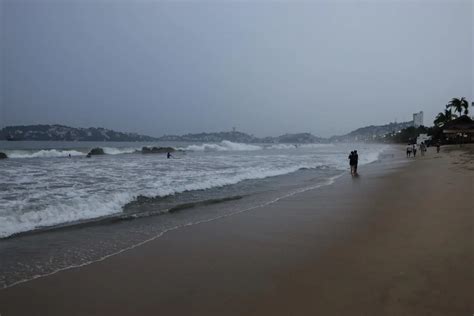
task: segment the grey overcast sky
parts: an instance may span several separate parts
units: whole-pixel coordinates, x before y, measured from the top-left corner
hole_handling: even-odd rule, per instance
[[[230,130],[234,125],[239,130],[263,136],[302,131],[322,136],[341,134],[365,125],[410,120],[413,112],[423,110],[427,126],[452,97],[473,97],[473,0],[326,1],[296,2],[245,1],[233,2],[178,1],[0,0],[0,108],[0,125],[56,123],[80,127],[98,126],[156,136],[192,132]]]

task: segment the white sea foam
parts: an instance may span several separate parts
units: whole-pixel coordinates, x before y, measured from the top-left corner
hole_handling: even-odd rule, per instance
[[[6,201],[0,209],[0,237],[7,237],[13,234],[50,226],[97,218],[121,212],[123,207],[139,195],[151,197],[172,195],[186,191],[210,189],[238,183],[244,180],[259,179],[291,173],[301,168],[309,168],[315,166],[303,165],[296,165],[284,168],[276,169],[261,167],[249,169],[238,173],[232,172],[219,172],[207,177],[201,172],[192,173],[188,176],[190,181],[184,181],[180,185],[175,183],[163,183],[157,186],[151,186],[140,189],[132,188],[126,191],[117,193],[109,192],[87,194],[84,190],[80,190],[76,193],[65,188],[60,190],[56,189],[56,195],[62,195],[68,199],[53,199],[47,204],[39,208],[28,208],[31,199],[48,198],[41,191],[35,196],[29,196],[23,200]]]
[[[48,149],[33,151],[35,150],[6,150],[5,152],[9,158],[47,158],[68,157],[69,155],[74,156],[84,156],[88,153],[76,150],[70,150]],[[134,153],[141,148],[129,148],[107,147],[103,147],[104,153],[110,155],[114,155]]]
[[[333,144],[276,144],[260,146],[258,145],[232,142],[225,140],[219,143],[206,143],[199,145],[190,145],[184,148],[179,148],[188,151],[253,151],[265,149],[290,150],[294,150],[296,148],[320,148],[322,147],[333,146]]]
[[[276,144],[266,147],[269,149],[276,149],[280,150],[293,149],[297,148],[297,146],[288,144]]]
[[[248,144],[242,143],[236,143],[229,141],[225,140],[219,143],[213,143],[207,144],[207,143],[200,145],[191,145],[181,149],[191,151],[250,151],[261,150],[262,147],[255,145]]]
[[[108,147],[103,147],[104,153],[109,155],[113,155],[126,154],[134,153],[141,150],[141,148],[126,148]]]
[[[277,197],[271,200],[265,201],[260,204],[241,209],[236,211],[213,217],[206,219],[199,220],[176,225],[165,229],[151,237],[123,248],[119,250],[99,257],[95,259],[76,264],[71,264],[63,267],[57,268],[52,271],[38,274],[25,278],[19,280],[13,283],[7,285],[5,284],[3,288],[7,288],[36,279],[53,275],[59,272],[86,266],[93,263],[103,261],[114,256],[136,248],[146,244],[161,237],[167,233],[182,228],[206,223],[240,214],[273,204],[279,201],[307,191],[316,189],[323,186],[330,185],[343,174],[340,174],[326,179],[326,182],[298,189]]]
[[[260,146],[227,142],[223,142],[215,145],[225,149],[215,149],[206,154],[190,154],[178,159],[169,160],[147,155],[130,155],[118,160],[112,153],[101,159],[62,159],[51,163],[49,159],[23,160],[19,163],[7,160],[2,162],[6,167],[0,169],[0,174],[3,184],[0,194],[0,237],[4,237],[38,228],[97,218],[120,213],[125,205],[140,195],[152,197],[170,195],[192,190],[204,190],[233,184],[250,179],[259,179],[291,173],[303,168],[314,168],[320,166],[334,169],[345,170],[348,166],[348,148],[337,146],[327,148],[323,147],[302,150],[296,149],[286,153],[262,150]],[[377,159],[384,146],[360,147],[360,164],[370,163]],[[44,155],[45,153],[59,157],[70,155],[85,155],[79,151],[41,150],[30,154]],[[205,146],[211,144],[203,144],[199,150],[206,151]],[[121,150],[122,153],[133,150],[129,148]],[[229,151],[243,152],[229,154]]]
[[[28,150],[6,150],[5,152],[9,158],[38,158],[59,157],[68,157],[69,155],[74,156],[84,156],[86,153],[75,150],[68,150],[48,149],[43,150],[34,151]]]
[[[334,144],[330,143],[320,143],[322,144],[315,143],[311,143],[309,144],[304,144],[298,145],[298,147],[307,148],[311,148],[315,149],[325,147],[331,147],[335,146]]]
[[[53,226],[66,223],[75,222],[81,220],[100,217],[116,213],[121,211],[121,207],[130,200],[131,196],[128,194],[111,194],[110,196],[82,198],[78,196],[69,199],[60,204],[51,204],[42,209],[30,210],[26,212],[11,212],[4,215],[0,214],[0,237],[7,237],[13,234],[32,230],[44,227]],[[25,203],[23,200],[19,205],[14,203],[10,203],[14,210],[25,208]]]

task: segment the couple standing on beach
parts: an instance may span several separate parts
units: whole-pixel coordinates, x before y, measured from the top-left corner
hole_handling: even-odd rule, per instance
[[[348,158],[349,160],[351,171],[351,175],[357,175],[358,157],[358,155],[357,150],[355,150],[351,152]]]
[[[417,149],[416,144],[408,144],[406,152],[407,157],[410,157],[413,152],[413,157],[416,157]]]

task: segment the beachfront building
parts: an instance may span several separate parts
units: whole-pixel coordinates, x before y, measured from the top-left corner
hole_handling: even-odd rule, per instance
[[[421,112],[415,113],[413,115],[413,126],[416,128],[420,126],[423,126],[423,111],[419,111]]]
[[[448,140],[458,140],[462,143],[473,142],[474,140],[474,122],[468,115],[464,115],[447,123],[443,126],[443,132],[446,136]]]

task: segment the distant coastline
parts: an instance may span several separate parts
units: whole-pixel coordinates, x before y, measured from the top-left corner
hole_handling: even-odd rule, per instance
[[[313,135],[310,133],[302,133],[286,134],[274,137],[265,137],[261,138],[239,131],[233,131],[209,133],[200,133],[180,135],[165,135],[161,137],[154,137],[132,133],[125,133],[103,128],[77,128],[61,125],[31,125],[7,126],[0,130],[0,140],[7,141],[92,141],[115,142],[139,142],[162,141],[185,142],[220,142],[226,140],[241,143],[319,143],[342,142],[351,142],[355,141],[364,142],[380,142],[384,135],[412,126],[413,122],[403,122],[401,123],[391,123],[383,125],[373,125],[360,128],[343,135],[324,138]]]

